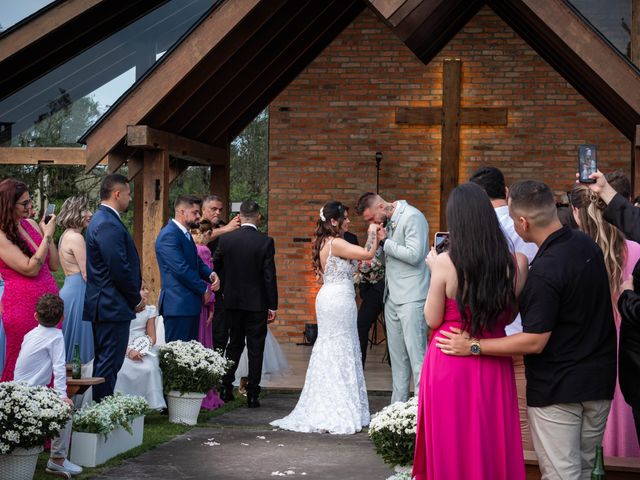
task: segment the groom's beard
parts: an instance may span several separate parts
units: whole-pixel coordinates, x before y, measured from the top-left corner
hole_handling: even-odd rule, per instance
[[[193,221],[191,222],[187,222],[187,227],[190,229],[194,229],[199,227],[200,225],[201,224],[197,221]]]

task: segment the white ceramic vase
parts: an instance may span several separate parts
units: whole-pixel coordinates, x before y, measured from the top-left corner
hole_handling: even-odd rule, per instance
[[[167,402],[170,422],[189,425],[193,425],[197,424],[198,417],[202,403],[207,394],[201,393],[171,391],[167,393]]]

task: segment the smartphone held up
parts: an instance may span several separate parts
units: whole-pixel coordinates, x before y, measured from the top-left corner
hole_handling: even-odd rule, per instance
[[[583,145],[580,145],[578,151],[578,161],[579,183],[595,183],[594,179],[589,178],[590,175],[597,172],[597,156],[596,152],[597,148],[596,145],[590,144]]]
[[[438,254],[442,253],[448,250],[449,244],[449,232],[436,232],[434,238],[434,248]]]
[[[44,218],[44,220],[45,224],[49,222],[52,216],[55,212],[55,208],[56,208],[55,204],[51,203],[49,204],[48,204]]]

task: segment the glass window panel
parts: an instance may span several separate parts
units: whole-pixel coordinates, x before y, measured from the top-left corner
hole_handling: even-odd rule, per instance
[[[570,2],[612,45],[621,53],[626,57],[630,57],[630,33],[632,4],[632,0],[570,0]]]
[[[163,5],[68,61],[0,102],[0,128],[4,133],[0,138],[0,144],[4,146],[78,146],[76,141],[110,106],[156,63],[161,53],[167,51],[215,3],[210,0],[172,0]]]
[[[55,0],[30,0],[26,1],[0,0],[0,31],[6,30],[29,16],[33,14],[54,1]]]

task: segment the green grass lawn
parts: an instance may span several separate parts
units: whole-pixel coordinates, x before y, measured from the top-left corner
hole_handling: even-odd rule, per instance
[[[228,402],[221,408],[211,411],[202,410],[198,418],[198,424],[194,426],[181,425],[169,423],[168,416],[154,412],[145,416],[143,441],[142,445],[117,456],[96,468],[85,468],[82,474],[72,478],[77,479],[87,479],[102,473],[109,468],[119,465],[125,459],[135,457],[168,441],[174,437],[182,434],[194,428],[209,427],[207,422],[211,419],[246,404],[246,397],[238,396],[233,402]],[[49,452],[43,452],[39,457],[34,480],[44,480],[58,478],[45,472],[46,463],[49,457]]]

